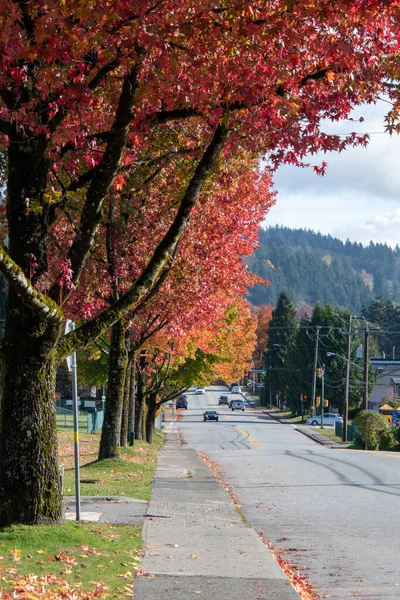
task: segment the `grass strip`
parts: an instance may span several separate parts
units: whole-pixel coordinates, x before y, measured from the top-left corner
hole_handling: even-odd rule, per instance
[[[121,598],[132,597],[132,587],[134,575],[138,569],[141,547],[141,527],[112,525],[101,523],[82,523],[66,522],[56,526],[11,526],[0,531],[0,598],[41,598]]]
[[[138,565],[142,549],[141,527],[82,522],[66,522],[56,526],[11,526],[0,530],[0,599],[24,598],[24,600],[87,600],[91,598],[133,598],[133,577],[142,570]],[[81,483],[81,496],[125,496],[149,501],[158,452],[164,443],[160,435],[154,435],[152,445],[142,442],[135,442],[135,446],[123,449],[120,458],[97,461],[100,434],[80,436],[80,470],[81,480],[88,479],[99,482],[95,484]],[[74,495],[74,457],[73,439],[70,432],[59,431],[59,463],[64,466],[64,495]]]
[[[163,438],[158,435],[153,435],[153,442],[151,446],[145,442],[135,442],[135,446],[122,449],[120,458],[100,460],[93,460],[97,455],[97,451],[93,452],[93,448],[89,448],[89,453],[82,454],[80,464],[81,496],[125,496],[145,500],[150,500],[153,477],[157,459],[157,454],[163,444]],[[64,456],[60,462],[65,466],[63,491],[64,495],[69,496],[74,495],[74,478],[73,455]],[[88,435],[96,445],[97,435],[92,436]],[[90,480],[97,483],[85,483],[84,480]]]

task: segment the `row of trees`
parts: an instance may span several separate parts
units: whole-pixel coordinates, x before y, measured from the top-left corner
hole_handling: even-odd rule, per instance
[[[192,293],[201,299],[201,315],[220,308],[222,319],[233,302],[228,297],[221,300],[213,287],[221,275],[220,290],[228,278],[232,263],[222,252],[220,262],[206,262],[210,252],[215,256],[220,226],[233,237],[223,240],[227,253],[242,253],[242,244],[254,244],[258,222],[270,203],[270,173],[259,171],[260,158],[267,158],[272,170],[285,162],[303,166],[306,154],[345,149],[348,144],[366,144],[367,137],[353,134],[343,138],[320,131],[323,120],[347,118],[356,105],[374,101],[391,79],[397,79],[398,5],[377,0],[353,0],[308,2],[266,1],[253,6],[246,1],[203,1],[200,7],[188,0],[111,0],[107,3],[1,0],[0,107],[1,172],[6,180],[6,197],[2,208],[0,268],[8,283],[5,332],[1,357],[2,394],[0,420],[0,522],[58,522],[62,517],[62,501],[59,481],[54,394],[56,367],[74,348],[87,346],[110,330],[108,414],[100,455],[113,457],[119,450],[127,362],[130,350],[138,351],[151,331],[158,329],[179,345],[182,331],[190,330],[189,322],[181,329],[169,315],[177,307],[195,323],[197,312],[187,305]],[[395,106],[388,118],[388,128],[397,128],[397,88],[388,89]],[[207,265],[212,288],[195,274],[204,261]],[[63,335],[66,316],[78,321],[76,331]],[[314,167],[323,174],[325,164]],[[131,350],[125,344],[133,336]],[[216,325],[206,328],[214,335]],[[167,275],[175,269],[173,281]]]
[[[268,323],[266,350],[264,354],[264,366],[266,373],[263,380],[265,401],[287,406],[295,416],[310,408],[314,375],[316,339],[318,334],[317,368],[324,368],[325,396],[330,406],[343,410],[346,362],[346,349],[348,326],[351,312],[344,310],[338,310],[329,304],[315,306],[311,315],[298,319],[296,308],[288,296],[283,291]],[[353,322],[351,341],[350,385],[349,402],[349,411],[356,411],[361,408],[363,400],[363,377],[362,364],[357,364],[357,349],[363,344],[363,324],[361,320],[358,325]],[[375,376],[371,371],[369,382],[373,383]],[[300,396],[306,397],[307,401],[302,404]],[[316,396],[321,396],[321,391],[319,386]],[[263,307],[262,313],[268,309]]]

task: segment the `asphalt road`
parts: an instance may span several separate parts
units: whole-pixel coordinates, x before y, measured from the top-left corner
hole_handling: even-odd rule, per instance
[[[237,495],[243,513],[251,526],[266,537],[284,559],[296,565],[302,574],[308,576],[321,598],[328,597],[332,600],[347,598],[359,598],[367,600],[400,598],[400,541],[396,523],[400,506],[400,454],[387,452],[367,452],[323,447],[300,433],[291,425],[278,423],[260,411],[251,409],[247,404],[245,412],[232,411],[226,406],[217,406],[220,416],[219,422],[203,422],[204,409],[216,408],[217,400],[224,388],[207,388],[207,395],[188,394],[189,410],[179,410],[179,427],[183,440],[197,451],[201,451],[221,465],[226,478]]]

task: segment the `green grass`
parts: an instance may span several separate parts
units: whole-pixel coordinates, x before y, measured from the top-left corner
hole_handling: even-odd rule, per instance
[[[334,434],[334,428],[332,427],[321,428],[320,426],[314,426],[316,427],[312,427],[313,432],[324,435],[326,437],[338,443],[348,444],[348,442],[343,442],[342,439]]]
[[[163,437],[154,434],[153,443],[150,447],[146,442],[136,442],[134,447],[127,447],[119,458],[90,462],[80,467],[80,481],[87,479],[97,481],[99,483],[87,483],[81,482],[81,496],[126,496],[146,500],[150,499],[153,476],[157,458],[157,454],[163,443]],[[64,472],[64,495],[74,495],[74,469],[70,468]]]
[[[141,527],[112,525],[103,523],[67,522],[56,526],[14,526],[0,530],[0,599],[15,598],[54,600],[60,599],[87,600],[91,598],[133,598],[132,583],[138,567],[141,547]],[[151,446],[145,442],[136,442],[135,446],[122,451],[121,459],[93,460],[97,457],[100,435],[85,434],[80,438],[80,479],[99,479],[99,484],[81,484],[81,495],[123,495],[145,500],[149,500],[158,452],[163,444],[163,437],[155,435]],[[60,464],[65,466],[64,495],[74,495],[73,442],[71,432],[63,430],[58,432]]]
[[[28,598],[45,598],[76,597],[74,596],[61,596],[61,589],[77,589],[80,594],[77,598],[88,598],[97,588],[98,597],[117,598],[127,598],[127,591],[132,596],[131,590],[124,590],[125,586],[132,586],[134,574],[137,568],[141,547],[141,527],[119,526],[100,523],[79,523],[68,522],[57,526],[12,526],[0,531],[0,573],[1,587],[0,598],[3,598],[2,592],[11,594],[20,588],[28,591],[28,584],[37,586],[38,595],[14,596]],[[42,579],[34,580],[30,574]],[[49,595],[41,591],[42,585]]]
[[[73,430],[73,414],[57,414],[56,416],[57,424],[57,428],[62,429]],[[88,418],[87,414],[82,414],[78,416],[78,426],[80,432],[87,432],[88,426]]]

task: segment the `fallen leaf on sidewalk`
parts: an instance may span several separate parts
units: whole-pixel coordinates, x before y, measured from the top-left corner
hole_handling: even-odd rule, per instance
[[[203,592],[201,591],[193,590],[195,591],[191,591],[191,593],[197,594],[201,594]]]
[[[200,560],[200,559],[197,555],[193,554],[192,555],[191,553],[190,558],[198,560]]]
[[[146,548],[151,549],[156,549],[157,547],[158,546],[148,545],[147,544]]]

